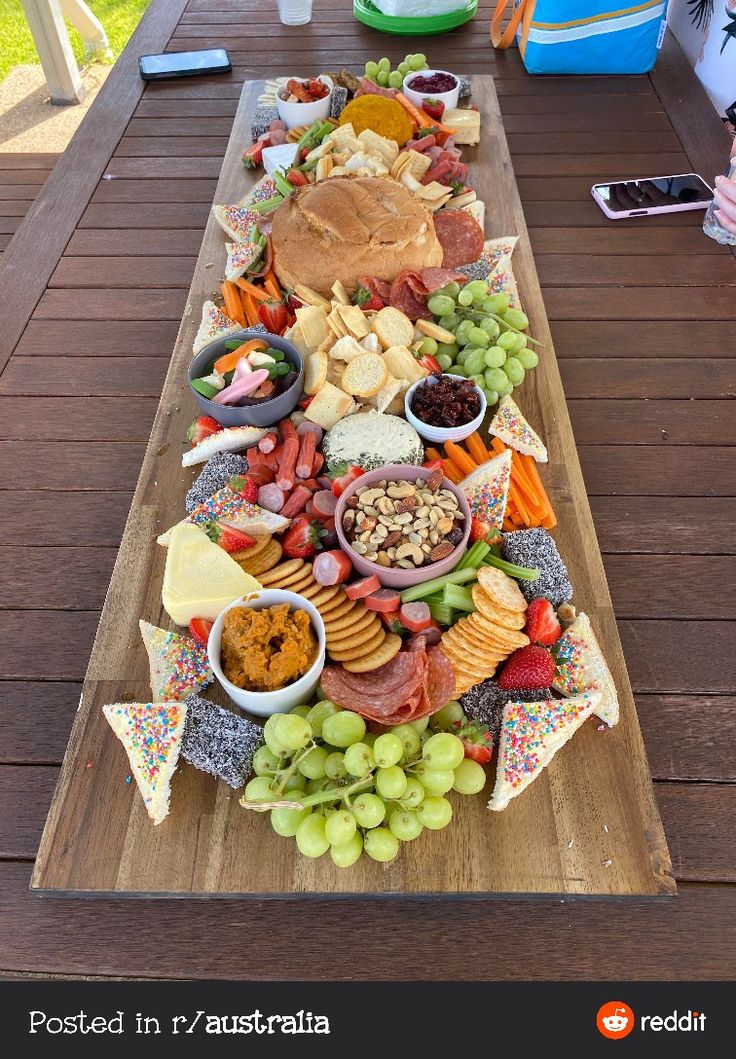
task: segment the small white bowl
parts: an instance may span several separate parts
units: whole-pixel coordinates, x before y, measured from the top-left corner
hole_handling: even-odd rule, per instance
[[[411,401],[416,390],[419,386],[436,384],[437,380],[433,375],[413,384],[405,394],[405,417],[423,439],[439,443],[450,441],[456,442],[466,439],[481,426],[487,409],[487,400],[483,391],[475,383],[474,385],[480,400],[480,412],[474,419],[465,425],[454,428],[442,428],[427,424],[418,418],[411,410]],[[451,373],[443,373],[447,377],[460,380],[465,378]]]
[[[328,86],[329,92],[324,98],[310,103],[289,103],[285,97],[289,94],[285,85],[278,89],[276,95],[277,107],[280,119],[286,123],[288,129],[303,126],[308,126],[319,120],[324,120],[329,117],[334,84],[330,77],[322,74],[318,79]]]
[[[458,77],[449,71],[439,70],[411,71],[405,78],[403,84],[403,92],[409,100],[421,109],[424,98],[436,99],[444,103],[446,109],[450,110],[458,108],[460,89],[460,82]],[[418,77],[430,77],[437,73],[449,75],[455,79],[455,88],[449,92],[440,93],[415,91],[410,86],[411,81]]]
[[[234,601],[219,614],[209,635],[207,648],[209,661],[215,676],[233,702],[240,708],[258,716],[266,717],[276,713],[286,713],[295,706],[309,701],[317,685],[325,660],[326,640],[324,624],[320,614],[309,600],[287,590],[265,589]],[[221,643],[225,614],[235,607],[262,609],[287,602],[292,610],[301,609],[308,613],[318,641],[318,656],[310,669],[300,678],[282,689],[271,692],[253,692],[239,688],[229,681],[223,673],[221,663]]]

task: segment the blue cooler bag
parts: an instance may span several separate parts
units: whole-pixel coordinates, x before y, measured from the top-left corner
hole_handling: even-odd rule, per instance
[[[516,37],[526,70],[533,74],[644,74],[653,68],[666,31],[667,0],[651,0],[618,6],[615,0],[516,0],[515,9],[505,30],[501,24],[509,0],[499,0],[491,24],[491,38],[495,47],[508,48]]]

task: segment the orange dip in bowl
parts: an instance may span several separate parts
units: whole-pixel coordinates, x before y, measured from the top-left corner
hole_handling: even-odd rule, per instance
[[[280,604],[259,610],[243,607],[234,607],[227,612],[224,619],[221,644],[222,669],[226,678],[237,687],[254,692],[270,692],[282,689],[302,677],[317,660],[318,645],[309,614],[303,610],[291,611],[288,604]]]

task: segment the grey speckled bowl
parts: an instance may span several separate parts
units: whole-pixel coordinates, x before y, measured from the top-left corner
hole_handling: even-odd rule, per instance
[[[203,414],[211,417],[226,427],[250,425],[260,427],[267,427],[290,415],[302,397],[304,368],[301,355],[294,345],[278,335],[252,330],[244,330],[239,333],[212,342],[193,358],[188,368],[188,379],[191,391]],[[274,398],[243,405],[226,406],[217,404],[197,392],[191,384],[193,379],[199,378],[208,373],[209,366],[220,356],[229,351],[227,343],[236,340],[244,342],[257,338],[262,339],[275,348],[283,351],[285,359],[297,369],[297,378],[288,389]]]
[[[362,576],[377,575],[383,586],[396,589],[404,589],[424,582],[451,571],[465,552],[471,529],[471,512],[464,494],[448,478],[443,478],[442,486],[456,496],[461,510],[465,516],[463,539],[446,559],[415,570],[388,568],[366,560],[353,551],[342,529],[342,519],[350,496],[359,488],[372,485],[380,480],[395,481],[415,480],[418,476],[427,480],[433,471],[422,467],[403,464],[392,464],[367,472],[355,480],[340,496],[335,513],[336,532],[342,548],[351,559],[354,567]]]

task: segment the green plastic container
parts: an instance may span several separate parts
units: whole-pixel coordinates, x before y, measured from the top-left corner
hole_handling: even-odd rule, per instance
[[[471,20],[476,14],[478,0],[473,0],[469,5],[444,15],[408,18],[386,16],[377,9],[370,0],[354,0],[354,13],[357,20],[377,30],[393,34],[411,36],[423,36],[439,34],[449,31]]]

